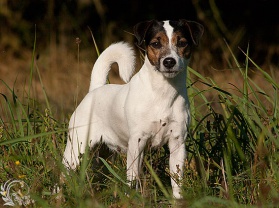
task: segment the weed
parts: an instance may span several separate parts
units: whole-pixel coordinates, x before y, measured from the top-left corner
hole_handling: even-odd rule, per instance
[[[259,206],[272,207],[279,206],[278,133],[278,85],[274,78],[263,70],[250,59],[248,54],[249,48],[244,53],[247,58],[243,68],[233,54],[228,44],[227,46],[238,70],[229,72],[231,77],[235,73],[241,74],[242,87],[231,84],[231,90],[227,90],[217,84],[213,79],[207,78],[191,68],[188,68],[188,91],[191,104],[192,121],[187,139],[188,160],[186,164],[185,175],[182,185],[184,200],[175,202],[170,195],[171,191],[167,161],[169,152],[163,147],[156,151],[147,148],[141,182],[138,190],[130,189],[126,183],[125,169],[126,159],[124,155],[115,155],[97,148],[93,151],[85,151],[80,169],[66,173],[61,162],[67,136],[67,121],[58,121],[53,116],[38,66],[33,58],[31,67],[30,80],[27,93],[22,99],[2,80],[3,85],[8,89],[9,94],[1,94],[1,107],[0,130],[0,183],[2,184],[11,179],[22,180],[30,186],[30,194],[36,206],[43,207],[156,207],[182,206],[187,207],[248,207]],[[37,71],[45,99],[46,107],[32,98],[32,77]],[[271,85],[272,92],[266,92],[247,75],[251,64],[265,80],[267,85]],[[54,189],[56,184],[60,186],[64,199],[59,199]],[[60,183],[60,175],[64,173],[64,185]],[[214,100],[210,100],[207,93],[214,95]]]

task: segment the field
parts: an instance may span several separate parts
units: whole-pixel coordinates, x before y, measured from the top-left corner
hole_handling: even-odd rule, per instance
[[[226,68],[207,75],[202,72],[198,62],[204,58],[198,52],[194,55],[192,65],[188,69],[187,83],[191,107],[192,121],[186,143],[188,154],[184,178],[182,182],[184,200],[179,201],[172,200],[168,168],[168,150],[164,147],[159,150],[146,149],[142,178],[139,190],[130,189],[125,183],[125,155],[117,155],[109,151],[102,145],[85,154],[80,170],[66,175],[64,184],[60,184],[60,177],[65,171],[61,163],[67,135],[67,124],[70,114],[87,91],[90,71],[83,71],[89,64],[82,61],[84,57],[90,60],[90,55],[81,53],[78,41],[74,67],[68,63],[69,70],[58,76],[50,69],[55,65],[61,64],[58,53],[54,54],[56,62],[47,63],[44,59],[36,57],[36,40],[33,52],[29,59],[29,75],[20,89],[15,80],[6,80],[1,77],[0,142],[0,179],[2,200],[0,206],[11,199],[18,206],[16,199],[28,207],[172,207],[279,207],[279,174],[278,165],[279,161],[278,122],[278,78],[272,66],[266,71],[249,57],[249,47],[244,50],[240,49],[236,50],[246,58],[241,63],[227,43],[224,48],[227,59]],[[12,187],[8,193],[8,186],[13,180],[17,180]],[[118,80],[111,78],[111,82],[119,82]],[[58,185],[61,192],[55,191]]]

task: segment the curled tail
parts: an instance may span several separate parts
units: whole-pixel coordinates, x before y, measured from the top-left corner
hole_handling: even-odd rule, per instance
[[[128,82],[131,78],[134,72],[135,68],[135,55],[134,51],[130,45],[124,42],[119,42],[109,46],[106,50],[104,50],[98,58],[94,65],[91,76],[91,80],[90,85],[89,92],[93,90],[106,84],[107,80],[107,77],[113,63],[117,63],[119,68],[119,72],[120,76],[123,81]]]

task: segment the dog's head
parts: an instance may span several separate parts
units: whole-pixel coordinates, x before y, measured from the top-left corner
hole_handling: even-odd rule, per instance
[[[147,56],[151,64],[160,72],[167,78],[171,78],[175,77],[178,73],[186,69],[188,62],[190,58],[193,46],[198,46],[199,40],[203,33],[204,29],[202,25],[196,22],[184,20],[183,19],[178,21],[158,21],[154,20],[143,22],[138,23],[134,28],[134,34],[138,41],[137,45],[145,47]]]

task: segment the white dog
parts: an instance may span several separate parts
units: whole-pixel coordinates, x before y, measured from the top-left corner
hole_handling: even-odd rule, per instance
[[[150,141],[153,147],[160,147],[168,142],[170,153],[169,164],[171,174],[176,174],[180,180],[183,175],[183,168],[186,159],[185,140],[187,133],[187,126],[190,121],[189,105],[186,87],[186,72],[192,48],[197,45],[200,38],[203,33],[203,26],[195,22],[186,20],[172,21],[159,21],[154,20],[138,23],[133,29],[139,45],[145,47],[146,51],[145,61],[139,72],[130,79],[134,72],[135,58],[134,50],[127,44],[122,42],[111,45],[100,55],[93,68],[89,92],[82,101],[71,117],[69,125],[69,135],[63,161],[63,165],[74,170],[80,162],[80,155],[85,152],[86,145],[93,147],[96,143],[103,142],[110,148],[117,151],[125,151],[127,155],[127,178],[130,183],[139,178],[143,157],[144,146]],[[122,85],[106,84],[108,73],[112,64],[118,63],[120,76],[127,84]],[[181,198],[180,187],[175,180],[171,179],[174,198]]]

